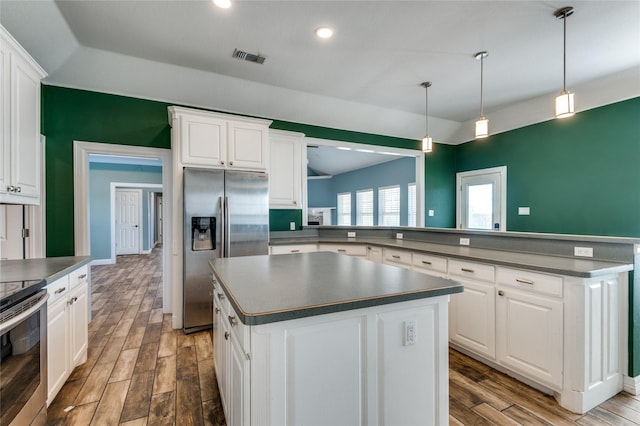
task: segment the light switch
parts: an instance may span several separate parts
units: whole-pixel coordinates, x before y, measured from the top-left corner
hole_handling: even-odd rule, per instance
[[[428,211],[428,215],[429,217],[433,217],[434,215],[434,210],[430,209]]]
[[[521,215],[530,215],[530,207],[519,207],[518,210],[518,214]]]

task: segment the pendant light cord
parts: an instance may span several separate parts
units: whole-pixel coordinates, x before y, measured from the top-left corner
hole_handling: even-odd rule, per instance
[[[481,78],[480,97],[481,105],[480,116],[483,117],[484,117],[483,110],[483,65],[484,55],[482,55],[480,56],[481,66]]]
[[[425,85],[425,114],[426,120],[425,118],[426,124],[426,134],[428,137],[429,133],[428,110],[428,85]]]
[[[566,12],[564,13],[563,14],[564,27],[563,38],[563,93],[566,93],[566,28],[567,16]]]

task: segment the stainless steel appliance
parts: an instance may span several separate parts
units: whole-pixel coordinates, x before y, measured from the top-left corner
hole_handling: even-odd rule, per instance
[[[46,339],[47,321],[47,291],[43,288],[45,281],[0,282],[0,425],[46,425],[47,369],[47,343]]]
[[[183,278],[183,328],[186,333],[212,327],[213,309],[211,291],[211,271],[207,262],[212,258],[268,254],[269,222],[268,197],[268,179],[266,173],[258,172],[232,171],[209,169],[184,168],[184,255]]]

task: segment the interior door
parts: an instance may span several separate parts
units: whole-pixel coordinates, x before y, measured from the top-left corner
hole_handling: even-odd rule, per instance
[[[140,254],[140,240],[142,219],[141,216],[141,207],[142,191],[134,189],[116,189],[116,218],[115,222],[116,246],[116,255],[131,254]]]
[[[495,168],[459,173],[457,174],[458,188],[458,227],[462,229],[489,230],[506,230],[506,167]]]

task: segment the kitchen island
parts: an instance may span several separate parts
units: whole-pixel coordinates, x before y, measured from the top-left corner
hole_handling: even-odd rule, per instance
[[[448,424],[448,331],[447,314],[449,295],[463,291],[462,285],[457,282],[333,253],[304,253],[280,256],[255,256],[210,260],[213,271],[214,325],[214,364],[228,425],[309,425]]]

